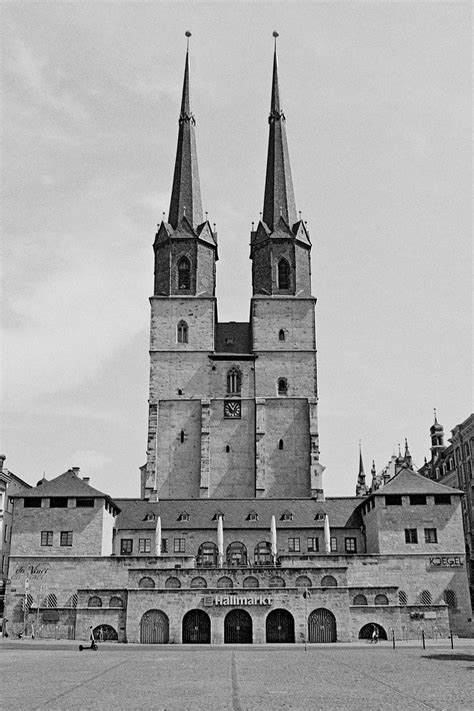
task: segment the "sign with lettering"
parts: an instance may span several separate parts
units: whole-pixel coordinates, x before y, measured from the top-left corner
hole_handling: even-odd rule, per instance
[[[462,556],[431,556],[429,559],[429,568],[442,568],[459,567],[463,567],[464,563]]]
[[[205,607],[218,606],[238,606],[261,605],[267,606],[273,604],[273,598],[269,596],[258,595],[248,596],[232,595],[226,596],[219,595],[215,596],[205,596],[203,599],[203,603]]]

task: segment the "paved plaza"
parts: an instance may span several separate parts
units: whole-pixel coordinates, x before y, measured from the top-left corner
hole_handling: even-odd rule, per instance
[[[455,640],[455,649],[451,650],[449,641],[430,642],[424,651],[419,643],[406,644],[393,650],[390,643],[349,645],[342,644],[301,646],[152,646],[101,644],[98,652],[78,651],[78,642],[0,639],[0,707],[2,711],[44,709],[140,709],[145,707],[162,711],[213,710],[236,711],[290,709],[348,709],[352,711],[380,709],[402,709],[406,711],[429,709],[465,710],[474,708],[474,645],[472,640]]]

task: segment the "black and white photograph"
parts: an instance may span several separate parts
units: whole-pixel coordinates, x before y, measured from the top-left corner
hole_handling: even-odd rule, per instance
[[[2,0],[1,204],[0,709],[156,709],[160,711],[471,709],[474,704],[474,485],[472,175],[472,3],[466,0]]]

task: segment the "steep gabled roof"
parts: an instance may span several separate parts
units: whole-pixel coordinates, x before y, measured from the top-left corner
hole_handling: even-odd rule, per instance
[[[357,507],[360,503],[360,498],[351,497],[327,498],[324,502],[307,499],[180,499],[155,502],[133,499],[117,499],[121,512],[116,523],[117,529],[154,529],[156,525],[156,517],[160,515],[162,529],[212,529],[216,527],[215,515],[218,511],[224,515],[224,529],[259,529],[270,532],[271,517],[275,515],[278,529],[315,528],[324,529],[324,513],[328,515],[331,528],[359,528],[362,523]],[[281,515],[287,511],[291,512],[294,518],[290,521],[281,521]],[[155,513],[155,520],[145,521],[147,513]],[[185,511],[189,516],[189,520],[180,520],[180,516]],[[257,513],[257,520],[249,520],[249,513]]]
[[[115,510],[119,511],[118,506],[111,497],[89,485],[90,484],[81,478],[71,469],[51,480],[44,479],[36,486],[28,489],[16,496],[25,497],[39,497],[44,498],[57,497],[80,498],[102,498],[108,501]]]
[[[458,489],[451,488],[427,478],[408,468],[403,468],[384,485],[371,494],[377,496],[388,494],[448,494],[460,494],[464,493]]]

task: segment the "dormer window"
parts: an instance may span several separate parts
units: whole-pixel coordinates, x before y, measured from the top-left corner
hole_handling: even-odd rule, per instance
[[[293,519],[293,514],[289,511],[285,511],[282,515],[280,519],[280,520],[285,521],[292,521]]]
[[[247,519],[249,521],[258,521],[258,516],[257,512],[253,511],[252,511],[248,514]]]
[[[189,521],[189,513],[188,513],[184,511],[180,513],[177,520],[182,522],[183,521]]]
[[[324,521],[324,519],[325,517],[323,512],[317,512],[315,516],[315,521],[320,521],[318,522]]]
[[[146,521],[154,521],[155,519],[155,514],[152,512],[147,512],[143,520]]]
[[[217,521],[220,517],[223,521],[224,519],[224,515],[221,511],[215,513],[212,519],[213,520]]]
[[[178,263],[178,290],[190,290],[190,275],[191,271],[190,267],[190,263],[187,257],[182,257]]]

